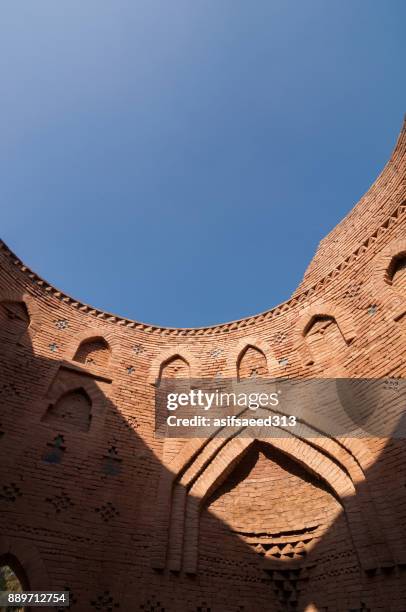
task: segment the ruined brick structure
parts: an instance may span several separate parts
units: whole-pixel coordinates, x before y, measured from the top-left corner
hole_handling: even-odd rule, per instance
[[[245,377],[255,373],[272,377],[389,377],[393,385],[406,374],[406,201],[405,196],[406,130],[404,126],[392,156],[379,178],[346,218],[321,243],[301,285],[288,301],[262,314],[234,322],[200,329],[171,329],[135,322],[81,303],[54,288],[24,265],[2,242],[0,253],[0,454],[0,565],[9,566],[26,589],[70,590],[72,611],[253,612],[259,610],[406,612],[406,444],[403,440],[313,438],[311,442],[294,436],[271,440],[229,439],[166,441],[154,437],[154,392],[161,376]]]

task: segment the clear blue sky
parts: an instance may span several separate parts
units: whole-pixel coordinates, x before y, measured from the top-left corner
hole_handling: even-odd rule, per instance
[[[169,0],[70,0],[66,2],[45,0],[24,3],[10,2],[3,4],[0,23],[0,207],[2,238],[32,268],[51,283],[75,297],[100,308],[143,321],[172,326],[197,326],[231,320],[265,310],[288,298],[299,282],[321,238],[341,220],[379,174],[394,146],[406,109],[406,2],[402,0],[276,0]]]

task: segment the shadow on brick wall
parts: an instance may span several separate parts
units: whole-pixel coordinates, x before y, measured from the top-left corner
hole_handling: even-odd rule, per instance
[[[383,446],[378,458],[361,477],[359,466],[350,452],[334,456],[334,450],[307,447],[308,461],[262,440],[253,442],[238,452],[219,478],[207,472],[203,503],[199,497],[196,478],[184,476],[197,457],[184,465],[181,479],[165,471],[158,452],[144,443],[139,431],[153,426],[152,407],[150,424],[140,423],[136,406],[131,417],[124,417],[109,397],[112,384],[117,397],[128,392],[108,377],[108,371],[58,359],[58,347],[45,338],[50,358],[34,354],[24,323],[24,312],[10,306],[0,322],[1,385],[0,390],[0,454],[1,458],[0,509],[1,515],[0,564],[11,567],[27,590],[70,590],[72,610],[83,611],[203,612],[304,611],[390,610],[399,612],[406,611],[405,482],[397,470],[406,459],[403,441],[392,441]],[[206,459],[215,471],[215,462],[220,460],[217,451]],[[162,496],[159,488],[169,482],[169,496]],[[314,467],[324,460],[324,468]]]

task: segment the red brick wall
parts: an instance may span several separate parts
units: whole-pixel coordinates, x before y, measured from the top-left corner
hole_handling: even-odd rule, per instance
[[[0,557],[20,563],[31,589],[62,589],[68,586],[73,595],[72,610],[144,610],[189,611],[320,610],[329,611],[365,610],[406,611],[406,451],[404,442],[382,439],[308,440],[293,439],[252,442],[248,439],[198,441],[165,441],[154,436],[154,383],[160,375],[203,377],[264,375],[307,378],[319,376],[405,377],[406,296],[401,268],[393,278],[394,263],[406,254],[405,129],[389,164],[376,183],[347,218],[323,242],[300,288],[289,301],[265,313],[244,320],[198,330],[161,328],[133,322],[80,303],[52,287],[29,270],[3,244],[0,251],[0,508],[1,520]],[[95,359],[74,359],[83,342],[101,337],[108,346],[108,352],[92,345]],[[79,427],[68,417],[72,393],[86,414]]]

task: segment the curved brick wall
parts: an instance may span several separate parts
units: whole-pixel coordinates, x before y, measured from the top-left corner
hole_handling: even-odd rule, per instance
[[[154,437],[154,383],[159,376],[246,377],[253,373],[278,377],[405,377],[406,291],[406,239],[405,160],[406,131],[404,127],[391,159],[379,178],[344,221],[323,240],[297,292],[287,302],[267,312],[241,321],[200,329],[168,329],[130,321],[80,303],[45,283],[1,243],[0,258],[0,356],[1,362],[0,411],[0,508],[1,516],[0,561],[10,564],[30,589],[70,589],[73,610],[216,611],[292,610],[321,611],[374,610],[406,611],[406,445],[399,440],[314,438],[311,442],[293,437],[264,441],[251,439],[166,441]]]

